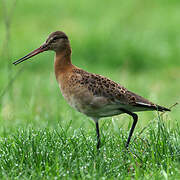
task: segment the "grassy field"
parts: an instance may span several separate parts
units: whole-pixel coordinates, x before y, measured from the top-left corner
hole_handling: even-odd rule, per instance
[[[174,106],[170,113],[145,112],[139,113],[139,121],[128,151],[124,147],[133,120],[128,116],[124,115],[101,119],[100,125],[102,144],[99,154],[96,149],[96,136],[94,123],[87,117],[77,112],[66,103],[61,94],[53,72],[53,52],[46,52],[16,67],[12,66],[12,62],[25,55],[42,44],[50,33],[57,30],[64,30],[70,38],[73,51],[72,58],[74,64],[90,72],[101,74],[123,85],[130,90],[139,94],[158,104],[169,107],[180,101],[180,50],[179,22],[180,12],[180,2],[176,0],[172,1],[163,0],[153,1],[128,0],[104,1],[87,1],[83,0],[55,1],[40,0],[36,2],[29,1],[23,2],[18,0],[14,6],[11,0],[0,0],[0,90],[0,179],[82,179],[176,179],[180,179],[180,142],[179,105]],[[9,13],[11,22],[7,25]]]

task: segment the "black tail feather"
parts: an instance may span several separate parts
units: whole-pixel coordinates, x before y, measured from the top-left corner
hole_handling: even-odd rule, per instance
[[[142,103],[138,103],[134,106],[143,108],[147,110],[154,110],[163,112],[164,111],[171,111],[171,110],[162,106],[161,106],[154,104],[148,104]]]
[[[170,109],[157,105],[156,104],[157,110],[158,111],[172,111]]]

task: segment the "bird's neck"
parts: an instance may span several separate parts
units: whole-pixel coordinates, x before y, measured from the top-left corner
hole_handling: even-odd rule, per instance
[[[72,69],[73,66],[71,62],[71,51],[70,47],[62,51],[56,52],[54,66],[56,78],[57,80],[58,78],[61,74],[63,74],[67,72],[71,69]]]

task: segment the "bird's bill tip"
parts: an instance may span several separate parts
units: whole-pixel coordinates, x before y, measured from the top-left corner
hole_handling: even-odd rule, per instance
[[[25,56],[21,58],[14,62],[12,63],[15,65],[16,65],[34,56],[47,50],[49,49],[47,47],[44,43],[43,45],[31,52]]]

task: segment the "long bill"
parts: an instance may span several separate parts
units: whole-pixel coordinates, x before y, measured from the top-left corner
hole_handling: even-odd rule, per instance
[[[15,65],[16,65],[34,56],[47,50],[49,49],[44,45],[43,45],[41,46],[28,54],[25,56],[14,62],[12,63]]]

